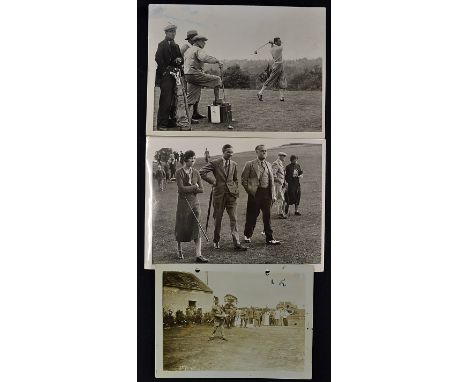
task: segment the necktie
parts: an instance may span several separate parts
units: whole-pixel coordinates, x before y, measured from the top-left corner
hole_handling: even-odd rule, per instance
[[[228,160],[226,160],[224,170],[225,170],[225,174],[228,175],[229,171],[229,167],[230,161]]]

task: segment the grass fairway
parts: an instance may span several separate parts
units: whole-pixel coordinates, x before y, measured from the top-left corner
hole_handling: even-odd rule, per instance
[[[267,264],[304,263],[321,264],[321,257],[322,161],[322,146],[317,144],[299,144],[297,145],[286,145],[276,148],[269,148],[267,160],[271,162],[275,160],[279,151],[286,151],[289,155],[294,154],[298,155],[300,164],[304,172],[304,176],[301,180],[302,195],[300,209],[302,216],[295,216],[291,211],[288,219],[284,220],[278,219],[276,205],[272,209],[272,222],[273,234],[275,238],[282,241],[282,245],[276,246],[267,246],[261,233],[263,225],[260,215],[250,244],[245,244],[249,249],[245,252],[234,252],[230,233],[229,220],[226,211],[223,217],[220,245],[222,249],[216,250],[212,247],[213,230],[214,224],[212,217],[208,229],[209,243],[202,237],[202,254],[209,259],[211,263],[233,263],[244,264],[248,263]],[[152,249],[153,263],[193,263],[195,259],[195,252],[193,243],[183,243],[185,259],[180,261],[177,256],[174,232],[177,201],[177,185],[170,181],[165,192],[158,192],[154,187],[153,208],[153,242]],[[240,174],[246,162],[255,158],[255,152],[235,153],[233,159],[238,164],[240,196],[237,203],[237,216],[239,233],[242,241],[245,222],[247,199],[247,194],[240,184]],[[204,193],[198,195],[201,208],[201,223],[205,226],[211,188],[209,184],[204,182]],[[204,159],[198,159],[195,168],[199,169],[204,163]]]
[[[263,95],[264,102],[259,102],[256,95],[258,91],[254,89],[226,89],[226,101],[232,104],[233,121],[230,125],[234,127],[232,131],[247,132],[322,132],[322,91],[285,91],[285,101],[281,102],[277,91],[265,91]],[[228,124],[212,124],[205,119],[198,124],[192,126],[193,131],[231,131],[227,129]],[[212,104],[214,97],[212,89],[202,89],[202,94],[199,105],[202,114],[207,114],[207,105]],[[155,101],[153,125],[153,129],[156,130],[157,115],[159,102],[160,88],[155,87]]]
[[[225,329],[225,335],[228,341],[218,339],[207,341],[212,331],[212,327],[203,325],[196,326],[167,328],[163,333],[163,369],[170,371],[193,370],[250,371],[304,371],[304,327],[278,327],[240,328],[236,327],[229,329]]]

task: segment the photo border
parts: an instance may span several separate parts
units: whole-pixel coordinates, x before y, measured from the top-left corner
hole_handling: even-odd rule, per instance
[[[155,378],[264,378],[287,379],[312,379],[312,359],[314,311],[313,312],[314,286],[314,266],[307,264],[275,264],[273,265],[257,264],[247,267],[243,264],[158,264],[155,270],[155,337],[161,341],[155,341]],[[280,371],[222,371],[218,370],[214,371],[163,371],[163,322],[162,318],[163,310],[163,284],[162,275],[164,271],[170,271],[193,272],[197,269],[201,271],[216,272],[223,272],[262,273],[267,269],[275,273],[285,272],[292,273],[299,273],[305,275],[305,285],[306,293],[305,304],[306,316],[304,327],[305,344],[304,355],[304,372]]]
[[[153,163],[153,156],[154,158],[153,147],[149,142],[159,137],[151,136],[147,136],[146,141],[145,180],[145,258],[144,263],[145,269],[155,269],[155,265],[163,264],[165,263],[153,263],[152,254],[152,233],[152,220],[153,216],[152,205],[154,192],[152,179]],[[322,154],[321,193],[322,197],[321,204],[321,249],[320,247],[321,260],[320,264],[304,263],[298,265],[313,265],[316,272],[324,272],[325,242],[325,220],[326,216],[325,212],[326,202],[326,169],[327,165],[326,161],[327,157],[326,152],[326,139],[300,138],[310,140],[310,144],[320,144],[322,149]],[[262,137],[268,139],[294,140],[294,138],[282,137],[280,138]],[[211,137],[215,139],[220,139],[225,137]],[[256,263],[245,263],[248,265],[256,265]],[[172,137],[170,138],[180,139],[184,137]],[[248,139],[245,136],[240,139]],[[184,138],[189,139],[192,137],[185,137]]]
[[[150,19],[148,16],[147,25],[148,30],[147,57],[147,76],[146,99],[146,136],[203,137],[254,137],[277,138],[302,138],[321,139],[325,138],[326,125],[327,91],[327,52],[328,42],[327,9],[323,6],[306,6],[300,7],[288,4],[279,5],[273,4],[269,5],[253,4],[208,4],[214,6],[220,6],[227,5],[231,6],[262,7],[278,7],[322,9],[325,23],[325,28],[324,32],[325,38],[324,44],[325,48],[321,58],[322,60],[322,111],[321,109],[322,128],[322,132],[291,132],[287,131],[281,132],[254,132],[222,131],[163,131],[153,130],[154,116],[154,105],[155,71],[149,63],[154,61],[149,53],[152,43],[151,39],[156,37],[149,35],[150,25]],[[151,5],[182,5],[179,3],[164,4],[148,4]],[[209,5],[207,4],[197,4],[187,3],[187,5]]]

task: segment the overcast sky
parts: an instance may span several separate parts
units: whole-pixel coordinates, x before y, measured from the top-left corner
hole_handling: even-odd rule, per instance
[[[239,307],[249,306],[266,307],[273,308],[281,301],[289,301],[303,308],[305,304],[306,292],[306,282],[304,274],[300,273],[275,273],[271,272],[269,276],[265,275],[264,271],[260,272],[221,272],[213,271],[208,273],[208,285],[214,291],[214,295],[219,297],[221,304],[224,304],[224,296],[229,293],[237,297]],[[200,274],[196,274],[203,282],[207,283],[207,272],[200,272]],[[279,285],[279,282],[284,279],[285,286]],[[273,279],[274,284],[270,283]]]
[[[205,148],[208,148],[211,156],[222,155],[221,149],[224,144],[228,143],[232,145],[234,149],[234,153],[252,151],[252,160],[255,157],[254,150],[257,145],[264,144],[269,148],[277,147],[281,145],[293,143],[313,143],[314,141],[310,139],[297,139],[293,138],[287,139],[259,138],[240,138],[190,137],[191,138],[183,137],[151,137],[148,141],[149,154],[152,158],[157,150],[164,148],[171,148],[180,152],[181,150],[184,152],[190,149],[194,151],[197,157],[201,158],[204,157]]]
[[[271,59],[268,49],[261,50],[257,56],[253,54],[254,50],[275,37],[281,37],[284,46],[283,59],[316,58],[325,56],[325,8],[283,7],[260,6],[194,5],[154,5],[149,6],[149,60],[154,62],[154,54],[158,44],[164,37],[163,28],[170,22],[178,25],[176,41],[180,46],[185,41],[187,31],[193,29],[208,38],[206,48],[207,52],[220,59]]]

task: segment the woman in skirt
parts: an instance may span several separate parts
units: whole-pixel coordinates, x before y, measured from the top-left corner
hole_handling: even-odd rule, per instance
[[[295,215],[302,215],[298,210],[300,202],[301,194],[300,180],[303,176],[303,172],[300,166],[297,162],[298,159],[296,155],[291,155],[290,160],[291,163],[286,166],[285,171],[285,179],[288,185],[287,190],[285,193],[285,213],[288,214],[289,212],[289,205],[295,204]]]
[[[183,167],[178,169],[175,174],[178,190],[178,200],[176,216],[175,235],[177,242],[177,246],[179,258],[183,259],[181,242],[187,242],[194,241],[196,253],[196,261],[205,263],[209,261],[201,255],[201,241],[198,222],[200,217],[200,206],[198,201],[197,194],[203,192],[203,187],[201,178],[198,171],[193,168],[196,159],[195,154],[191,149],[183,154],[183,159],[184,163]]]

